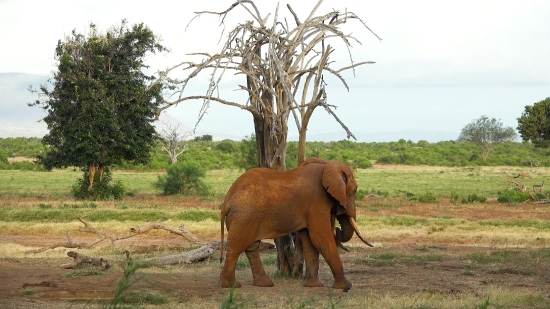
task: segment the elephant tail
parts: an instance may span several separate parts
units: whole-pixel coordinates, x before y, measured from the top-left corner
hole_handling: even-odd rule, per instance
[[[223,261],[224,245],[224,230],[225,230],[224,226],[225,218],[226,214],[222,206],[221,217],[220,215],[221,227],[221,233],[220,252],[220,263],[224,262]]]

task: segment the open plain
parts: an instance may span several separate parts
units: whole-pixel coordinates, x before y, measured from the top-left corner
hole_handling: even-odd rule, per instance
[[[376,247],[368,249],[355,237],[347,244],[351,252],[340,251],[347,277],[354,285],[348,292],[330,289],[332,276],[326,263],[321,263],[320,276],[326,288],[303,288],[300,280],[284,278],[277,274],[275,250],[262,251],[262,259],[268,273],[275,283],[273,288],[252,287],[252,276],[244,254],[238,264],[237,277],[244,287],[232,291],[218,287],[220,265],[218,251],[208,260],[195,264],[140,268],[129,278],[129,286],[119,307],[160,308],[239,308],[428,308],[550,308],[550,207],[544,203],[498,203],[498,193],[511,189],[511,180],[524,183],[529,188],[550,176],[550,169],[504,168],[496,167],[450,168],[374,165],[375,168],[356,170],[356,178],[366,197],[358,200],[358,224],[363,233]],[[160,229],[112,243],[108,239],[86,249],[61,247],[37,253],[31,251],[67,241],[67,231],[74,243],[89,243],[97,239],[97,235],[80,231],[82,224],[77,218],[82,217],[99,230],[112,234],[123,233],[151,222],[162,222],[171,226],[183,226],[204,242],[220,240],[219,206],[227,189],[240,172],[226,170],[208,172],[206,181],[212,188],[213,195],[206,199],[177,196],[162,196],[151,186],[160,173],[138,173],[130,171],[114,171],[113,178],[126,184],[128,196],[120,201],[77,201],[69,196],[70,186],[81,173],[68,170],[48,172],[0,171],[0,308],[84,308],[109,307],[117,293],[125,268],[125,250],[136,260],[180,253],[196,247],[182,237]],[[66,255],[69,250],[114,261],[108,270],[93,265],[67,270],[59,266],[73,260]],[[485,202],[471,202],[453,199],[457,196],[468,196],[474,193],[487,198]],[[422,202],[417,198],[428,193],[435,197],[435,201]],[[515,179],[510,176],[522,174],[530,177]]]

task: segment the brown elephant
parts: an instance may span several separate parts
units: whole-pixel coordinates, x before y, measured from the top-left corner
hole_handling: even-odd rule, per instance
[[[221,262],[223,257],[224,223],[226,223],[228,232],[226,261],[220,274],[220,287],[240,287],[240,283],[235,278],[235,268],[239,255],[244,251],[249,260],[253,276],[253,284],[257,286],[273,286],[273,282],[267,276],[261,262],[259,251],[260,240],[277,238],[296,231],[303,244],[306,266],[306,278],[304,287],[319,287],[324,285],[318,280],[319,260],[320,252],[331,269],[334,279],[333,288],[349,289],[352,285],[345,277],[342,263],[337,248],[337,242],[348,242],[355,232],[363,242],[372,247],[360,233],[355,222],[356,215],[355,196],[357,185],[351,168],[340,162],[313,158],[308,160],[295,169],[283,172],[265,168],[257,168],[247,171],[234,182],[228,192],[223,203],[221,213]],[[338,219],[342,230],[335,228],[335,219]]]

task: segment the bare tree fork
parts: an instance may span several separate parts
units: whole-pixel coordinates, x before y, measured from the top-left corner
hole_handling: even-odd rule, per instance
[[[99,235],[98,239],[90,243],[74,243],[69,231],[66,232],[68,243],[59,243],[46,247],[35,250],[27,251],[26,254],[35,253],[39,253],[60,247],[82,249],[90,248],[98,243],[108,239],[110,240],[112,246],[115,247],[115,241],[130,238],[147,232],[154,229],[159,229],[168,231],[172,233],[183,237],[193,245],[202,245],[206,244],[190,232],[182,225],[175,227],[167,225],[163,223],[153,222],[137,228],[131,228],[129,232],[111,235],[104,232],[94,227],[88,222],[82,218],[78,218],[84,225],[84,227],[80,227],[78,231],[93,233]]]
[[[528,156],[528,162],[530,166],[530,172],[532,173],[536,173],[541,164],[544,166],[546,165],[546,160],[537,160],[530,156]]]
[[[161,138],[162,138],[159,143],[162,149],[167,152],[170,157],[172,164],[177,163],[177,158],[184,152],[188,149],[188,144],[184,142],[193,135],[193,132],[181,132],[180,129],[181,123],[171,124],[167,122],[163,122],[163,127],[160,134]]]
[[[532,178],[529,172],[522,172],[515,175],[507,176],[510,178],[518,179],[519,178]]]
[[[187,239],[191,243],[195,245],[202,245],[205,243],[199,239],[185,228],[183,224],[178,227],[175,227],[164,224],[164,223],[153,222],[145,225],[141,227],[135,228],[131,228],[129,232],[113,235],[110,236],[110,240],[113,242],[118,240],[125,239],[141,234],[148,232],[154,229],[160,229],[168,231],[174,234],[179,235]]]
[[[316,15],[323,0],[318,1],[303,22],[288,3],[286,7],[294,19],[295,25],[290,25],[285,17],[280,19],[279,3],[273,13],[262,15],[253,0],[238,0],[222,11],[198,11],[187,26],[200,17],[206,15],[218,16],[222,27],[220,43],[225,34],[226,39],[217,53],[196,52],[187,56],[201,58],[196,61],[186,60],[159,73],[159,80],[173,85],[173,91],[166,94],[164,101],[157,111],[157,119],[165,109],[189,100],[202,100],[202,106],[195,126],[195,130],[208,110],[212,101],[249,111],[253,115],[259,166],[282,171],[286,170],[286,153],[289,116],[293,118],[299,133],[298,161],[300,165],[306,158],[305,146],[307,127],[314,110],[318,107],[324,108],[342,127],[349,138],[356,138],[335,112],[336,106],[328,104],[324,74],[335,76],[349,91],[349,87],[342,73],[360,66],[375,63],[371,61],[354,62],[351,51],[352,43],[362,44],[354,35],[343,33],[342,26],[349,22],[355,22],[381,40],[354,12],[333,10],[323,15]],[[275,240],[278,252],[278,271],[287,277],[302,271],[294,268],[295,263],[299,269],[303,263],[303,253],[294,254],[297,237],[288,236]],[[220,97],[220,84],[228,71],[233,75],[245,75],[246,85],[238,85],[235,90],[244,91],[249,97],[245,103],[231,102]],[[205,96],[188,95],[185,91],[189,81],[202,73],[210,75]],[[346,47],[350,63],[337,68],[330,58],[335,51],[331,41],[341,42]],[[227,15],[237,8],[245,9],[250,19],[240,23],[226,33],[225,23]],[[183,73],[183,79],[169,77],[176,70]]]

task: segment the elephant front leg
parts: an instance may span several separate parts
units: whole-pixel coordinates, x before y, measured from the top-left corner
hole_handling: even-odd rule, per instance
[[[308,233],[308,229],[303,229],[298,232],[298,235],[303,247],[305,257],[306,269],[306,279],[304,283],[304,287],[323,287],[323,283],[318,279],[319,263],[319,252],[312,243]]]
[[[274,286],[273,282],[269,279],[262,265],[259,251],[259,247],[260,241],[256,241],[244,252],[249,260],[253,276],[253,285],[263,287],[270,287]]]
[[[351,282],[348,281],[345,276],[343,267],[336,244],[332,232],[330,228],[326,228],[321,230],[316,233],[310,233],[310,238],[313,244],[320,252],[331,269],[334,278],[334,282],[332,287],[338,289],[350,289],[352,286]]]

